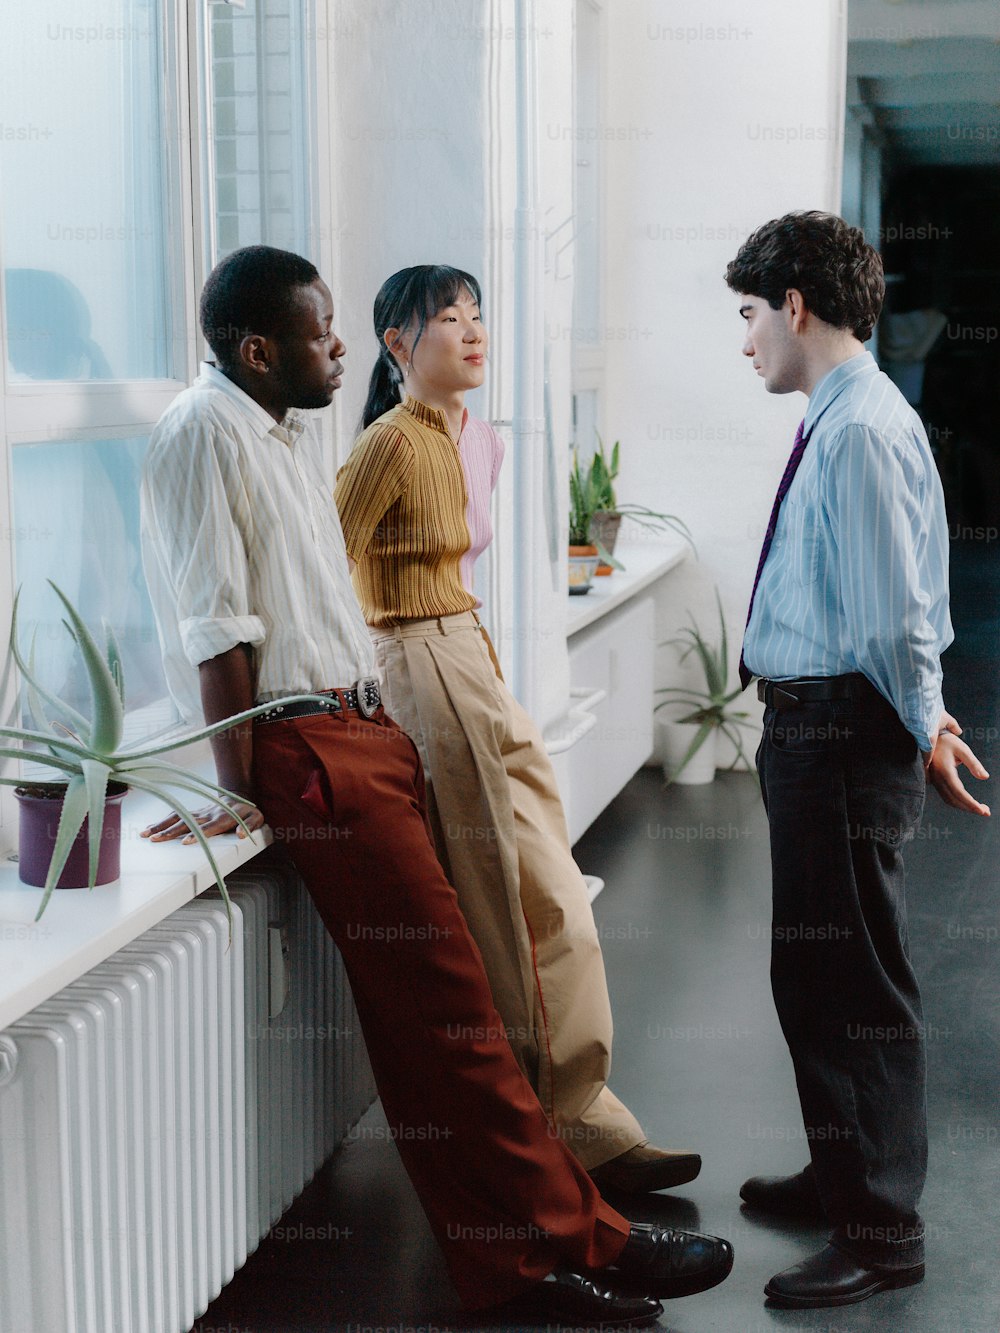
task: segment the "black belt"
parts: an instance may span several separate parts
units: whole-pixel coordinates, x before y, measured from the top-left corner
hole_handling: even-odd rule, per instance
[[[769,707],[777,709],[792,707],[797,704],[820,702],[838,699],[859,699],[878,692],[868,679],[860,673],[852,673],[832,677],[775,681],[763,678],[757,681],[757,698]]]
[[[325,697],[321,700],[307,700],[284,704],[276,703],[274,707],[254,718],[256,724],[284,721],[306,716],[328,713],[337,713],[343,710],[358,712],[364,718],[371,718],[382,704],[378,679],[370,677],[360,679],[355,686],[338,690],[321,690],[314,692]]]

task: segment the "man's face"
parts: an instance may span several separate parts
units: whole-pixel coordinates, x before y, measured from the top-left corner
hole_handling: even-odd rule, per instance
[[[744,355],[752,358],[754,367],[763,378],[767,392],[782,394],[801,389],[804,381],[805,367],[802,347],[791,330],[791,309],[788,297],[780,310],[773,310],[765,298],[743,294],[740,298],[740,313],[746,321],[746,336],[742,349]]]
[[[312,284],[295,289],[294,303],[280,334],[271,340],[274,349],[271,370],[282,399],[291,407],[313,409],[328,406],[341,383],[343,368],[341,360],[347,349],[333,329],[333,299],[323,280],[318,279]]]

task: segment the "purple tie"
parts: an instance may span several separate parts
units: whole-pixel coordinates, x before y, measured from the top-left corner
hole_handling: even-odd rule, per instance
[[[804,433],[804,419],[797,430],[793,447],[778,487],[763,542],[750,599],[746,624],[749,625],[758,584],[775,534],[778,515],[781,504],[790,487],[803,455],[809,437]],[[739,675],[744,690],[752,678],[753,673],[747,668],[741,651]]]

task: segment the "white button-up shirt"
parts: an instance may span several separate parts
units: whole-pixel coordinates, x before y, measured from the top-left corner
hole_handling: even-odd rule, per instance
[[[265,410],[211,364],[203,363],[198,379],[172,403],[153,431],[145,462],[141,494],[143,565],[158,626],[168,688],[186,720],[198,726],[202,720],[198,665],[244,642],[253,646],[258,702],[290,693],[346,686],[375,672],[371,640],[352,587],[340,523],[309,421],[292,411],[279,426]]]

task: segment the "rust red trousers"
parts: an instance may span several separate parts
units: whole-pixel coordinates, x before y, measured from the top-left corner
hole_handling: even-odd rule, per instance
[[[496,1304],[520,1294],[560,1265],[602,1267],[615,1261],[629,1232],[629,1222],[603,1202],[586,1172],[553,1132],[505,1037],[478,951],[431,844],[426,824],[420,763],[410,739],[381,711],[369,721],[350,711],[259,724],[254,731],[254,776],[259,807],[301,874],[346,966],[384,1110],[397,1147],[440,1245],[461,1300],[471,1309]]]

